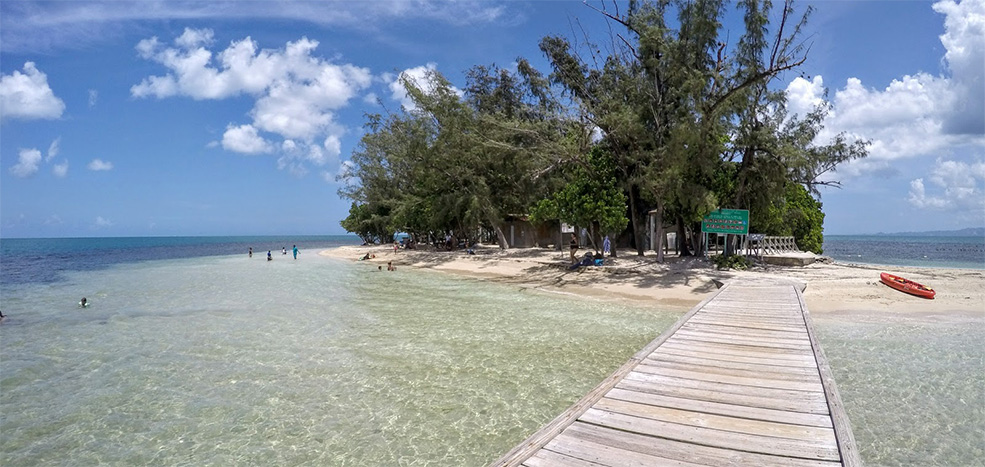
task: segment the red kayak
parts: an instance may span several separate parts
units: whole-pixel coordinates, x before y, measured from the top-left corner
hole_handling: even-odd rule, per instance
[[[933,299],[936,292],[931,288],[904,278],[883,272],[880,277],[882,282],[891,287],[906,293],[929,299]]]

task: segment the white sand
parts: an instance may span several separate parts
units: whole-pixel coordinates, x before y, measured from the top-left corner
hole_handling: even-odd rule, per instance
[[[357,262],[373,268],[382,265],[385,273],[388,260],[400,268],[425,268],[455,274],[520,285],[525,288],[533,288],[611,300],[627,300],[657,304],[662,307],[690,309],[717,289],[715,281],[741,280],[758,282],[791,281],[806,283],[805,299],[812,316],[838,319],[842,317],[891,319],[895,316],[911,319],[940,319],[981,323],[985,316],[985,270],[933,268],[917,268],[829,263],[816,263],[803,267],[758,266],[746,271],[718,271],[707,260],[669,256],[664,264],[657,263],[653,251],[641,258],[632,250],[619,250],[619,258],[606,258],[606,266],[569,269],[568,252],[537,248],[501,250],[494,246],[479,246],[475,255],[467,255],[462,250],[450,251],[399,250],[395,254],[392,246],[348,246],[322,251],[321,255]],[[938,294],[931,300],[905,294],[882,284],[878,275],[884,270],[934,288]],[[366,261],[358,261],[366,252],[376,257]]]

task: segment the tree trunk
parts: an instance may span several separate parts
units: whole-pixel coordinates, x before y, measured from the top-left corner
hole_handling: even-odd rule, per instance
[[[504,234],[501,227],[496,223],[492,223],[494,230],[496,234],[499,247],[503,250],[508,249],[510,246],[507,239]]]
[[[679,248],[681,257],[692,256],[692,253],[690,249],[690,239],[688,239],[683,219],[678,216],[677,225],[677,233],[678,239],[677,244]]]
[[[695,256],[704,256],[706,252],[706,248],[707,246],[704,241],[704,237],[701,233],[700,227],[702,223],[698,222],[691,225],[693,248]]]

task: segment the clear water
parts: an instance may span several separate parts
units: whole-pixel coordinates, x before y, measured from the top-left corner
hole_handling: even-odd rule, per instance
[[[578,299],[409,268],[381,272],[368,264],[317,257],[317,249],[357,241],[351,238],[281,239],[277,238],[193,239],[116,239],[0,240],[0,307],[7,316],[0,325],[0,465],[96,464],[129,465],[483,465],[500,456],[587,392],[679,317],[681,312]],[[873,313],[835,319],[815,316],[815,324],[834,373],[864,461],[870,465],[982,465],[985,420],[985,315],[920,319]],[[294,241],[303,252],[297,261],[276,252]],[[83,294],[93,303],[89,309],[76,307]],[[245,245],[254,245],[254,258],[246,258]],[[266,249],[274,250],[274,261],[265,261]]]
[[[857,319],[851,322],[815,318],[815,325],[850,420],[862,459],[866,465],[935,466],[985,466],[985,345],[985,319],[982,315],[949,320],[945,317],[921,318],[906,318],[895,315],[883,318],[873,317]]]
[[[985,269],[985,237],[941,237],[919,236],[865,235],[850,236],[838,235],[826,235],[824,239],[823,254],[840,262],[922,267],[934,267],[976,269]]]
[[[618,306],[455,278],[425,270],[377,271],[375,267],[304,255],[298,261],[276,255],[274,261],[240,255],[122,263],[94,271],[66,271],[54,282],[4,285],[2,309],[7,316],[0,328],[0,464],[7,466],[60,464],[329,465],[482,465],[495,459],[588,391],[677,318],[680,313]],[[87,310],[76,307],[83,294],[93,303]]]

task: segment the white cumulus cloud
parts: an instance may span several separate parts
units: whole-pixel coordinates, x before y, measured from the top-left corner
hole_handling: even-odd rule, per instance
[[[21,178],[25,178],[30,176],[37,172],[40,164],[42,161],[42,155],[40,151],[32,148],[33,149],[20,149],[19,154],[18,163],[11,167],[10,168],[10,172],[14,175]]]
[[[140,56],[163,65],[169,71],[163,75],[147,77],[130,89],[133,96],[162,98],[185,96],[199,100],[227,98],[240,95],[248,95],[255,99],[249,124],[229,124],[222,140],[222,146],[225,150],[246,154],[279,154],[279,166],[290,169],[295,174],[304,173],[303,165],[307,163],[324,164],[328,157],[337,158],[338,151],[328,150],[318,141],[339,140],[346,129],[335,122],[335,112],[344,107],[372,83],[372,75],[368,69],[348,64],[339,64],[313,55],[319,42],[303,37],[278,49],[263,49],[250,37],[231,42],[226,49],[215,51],[210,49],[214,41],[214,31],[187,29],[170,45],[166,45],[156,38],[141,40],[136,47]]]
[[[96,216],[93,227],[98,229],[103,228],[114,226],[113,222],[100,216]]]
[[[52,172],[56,177],[60,178],[64,178],[67,176],[69,165],[67,160],[63,160],[63,162],[59,164],[52,165]]]
[[[802,117],[813,111],[816,107],[824,102],[824,91],[823,78],[820,76],[816,76],[809,81],[801,77],[795,78],[788,86],[786,90],[787,107],[788,113],[792,116],[798,115]]]
[[[820,144],[841,132],[853,139],[870,141],[867,158],[841,166],[838,172],[844,176],[856,176],[868,172],[890,169],[900,160],[937,156],[961,145],[981,146],[985,132],[985,21],[985,0],[965,0],[959,4],[946,0],[934,4],[934,10],[944,14],[945,33],[940,38],[947,52],[942,59],[950,73],[945,76],[918,73],[895,79],[882,89],[866,86],[858,78],[849,78],[843,88],[835,91],[823,132],[817,136]],[[803,115],[824,99],[823,77],[817,76],[810,81],[797,77],[787,87],[788,111]],[[924,186],[912,186],[914,194],[920,192]]]
[[[950,79],[955,97],[955,108],[944,118],[944,130],[949,133],[962,134],[985,134],[985,0],[965,0],[959,3],[951,0],[947,0],[933,4],[934,10],[945,15],[945,32],[940,38],[947,51],[944,58],[951,75]]]
[[[224,149],[244,154],[260,154],[272,152],[272,145],[260,136],[258,131],[254,126],[247,124],[236,126],[232,125],[228,126],[223,136],[222,145]]]
[[[948,210],[974,212],[980,213],[985,212],[985,162],[981,161],[970,163],[951,160],[938,159],[934,169],[927,180],[933,189],[933,193],[928,193],[924,178],[913,179],[910,184],[909,201],[918,207]]]
[[[112,170],[114,166],[111,162],[100,160],[102,159],[97,158],[92,160],[87,166],[88,169],[92,171],[107,171]]]
[[[31,119],[55,119],[60,118],[65,108],[64,102],[56,96],[48,84],[46,74],[38,70],[34,62],[26,62],[23,67],[23,73],[16,70],[10,75],[0,75],[0,118]]]

